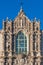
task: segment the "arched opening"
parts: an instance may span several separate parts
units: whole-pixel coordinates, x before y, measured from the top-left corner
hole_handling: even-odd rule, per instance
[[[19,31],[16,37],[16,54],[23,54],[21,53],[26,54],[27,52],[27,38],[24,34],[24,33],[20,31],[20,33]]]

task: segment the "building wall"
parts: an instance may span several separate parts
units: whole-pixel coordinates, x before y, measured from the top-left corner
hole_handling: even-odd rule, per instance
[[[40,41],[41,39],[40,43],[41,41],[40,45],[41,53],[42,58],[41,56],[41,65],[43,65],[43,30],[41,30],[41,36]]]
[[[3,37],[3,30],[0,30],[0,65],[3,65],[4,59],[4,45],[3,40],[4,42]]]
[[[41,48],[41,54],[43,57],[43,31],[41,31],[41,44],[40,42]]]
[[[31,20],[28,19],[25,15],[24,13],[23,10],[20,10],[20,11],[18,15],[14,21],[11,21],[11,20],[10,21],[7,19],[3,22],[3,35],[0,34],[1,37],[2,37],[2,41],[1,42],[2,44],[0,44],[1,47],[3,47],[1,48],[1,51],[4,50],[4,57],[2,59],[4,63],[2,63],[2,65],[4,64],[4,65],[14,65],[15,64],[15,65],[19,65],[19,64],[22,65],[23,64],[23,65],[28,65],[29,63],[30,65],[40,65],[40,57],[41,55],[40,55],[40,22],[36,20],[35,18],[33,22],[31,22]],[[16,37],[18,33],[21,31],[21,32],[23,32],[25,36],[26,35],[27,36],[27,40],[28,41],[27,44],[29,44],[27,45],[28,47],[27,48],[28,51],[27,51],[27,54],[16,54],[16,49],[15,48],[16,47]],[[1,41],[1,38],[0,38]],[[3,45],[3,44],[5,44]],[[0,54],[1,55],[1,53]],[[1,64],[0,65],[1,65]]]

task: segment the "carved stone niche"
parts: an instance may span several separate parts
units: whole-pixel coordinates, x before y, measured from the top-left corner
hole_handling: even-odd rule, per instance
[[[10,38],[9,34],[6,35],[7,40],[11,39]]]

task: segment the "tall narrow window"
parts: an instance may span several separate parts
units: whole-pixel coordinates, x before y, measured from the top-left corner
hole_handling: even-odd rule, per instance
[[[25,33],[20,32],[17,34],[16,41],[16,53],[18,54],[22,54],[22,53],[26,54],[27,52],[27,39],[25,35],[23,34]]]

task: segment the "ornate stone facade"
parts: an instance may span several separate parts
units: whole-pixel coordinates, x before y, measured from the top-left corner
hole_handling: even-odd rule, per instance
[[[40,62],[41,64],[41,60],[40,47],[40,21],[37,21],[35,18],[32,23],[31,20],[28,19],[28,17],[26,17],[22,9],[21,9],[19,13],[18,14],[18,15],[13,22],[11,19],[9,22],[8,18],[4,21],[3,22],[3,28],[0,32],[0,65],[41,65]],[[21,37],[21,38],[18,37],[22,36]],[[24,38],[22,38],[23,35]],[[24,47],[23,45],[24,42]]]

